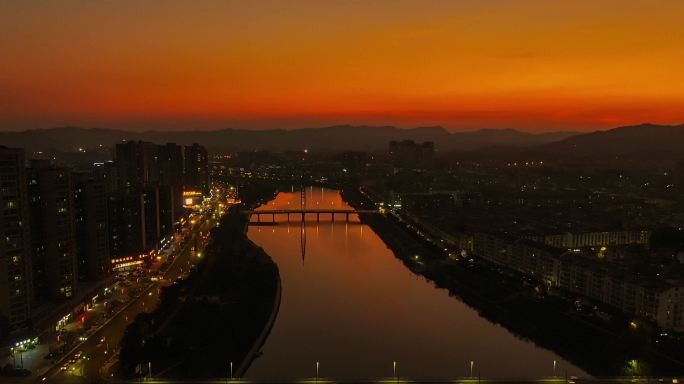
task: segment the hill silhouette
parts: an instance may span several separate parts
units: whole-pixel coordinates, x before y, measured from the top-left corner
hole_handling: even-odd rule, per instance
[[[572,136],[575,132],[558,132],[534,134],[510,129],[489,129],[466,132],[450,132],[439,126],[402,129],[390,126],[361,126],[339,125],[330,127],[289,130],[258,130],[227,129],[210,131],[157,131],[135,132],[111,129],[95,128],[64,127],[0,133],[0,143],[7,146],[25,148],[29,150],[50,150],[69,151],[81,148],[110,147],[115,143],[127,140],[145,140],[159,143],[172,142],[183,144],[198,142],[213,151],[222,150],[300,150],[305,148],[320,151],[360,150],[365,151],[385,151],[390,140],[434,141],[439,151],[472,150],[495,146],[530,147],[557,141]]]
[[[559,141],[541,145],[537,150],[551,154],[563,155],[573,157],[602,158],[645,158],[649,159],[662,158],[669,158],[673,159],[682,157],[682,148],[684,148],[684,125],[666,125],[642,124],[640,125],[619,127],[609,130],[576,135]]]

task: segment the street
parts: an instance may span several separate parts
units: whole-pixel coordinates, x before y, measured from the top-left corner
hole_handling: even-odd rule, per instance
[[[142,289],[139,295],[123,306],[84,341],[76,346],[45,371],[36,376],[36,382],[57,382],[70,383],[93,382],[99,380],[104,373],[111,378],[115,373],[105,371],[115,366],[118,347],[119,343],[128,324],[132,322],[137,314],[144,312],[151,312],[156,307],[162,288],[173,283],[178,278],[188,272],[192,265],[200,260],[201,252],[207,240],[204,238],[218,221],[217,217],[211,217],[215,210],[212,205],[191,228],[189,234],[166,271],[161,273],[159,281],[143,281],[139,283]],[[78,353],[82,354],[78,359],[74,356]],[[20,377],[15,382],[22,382]],[[195,243],[199,249],[194,250]],[[74,360],[73,364],[68,362]]]

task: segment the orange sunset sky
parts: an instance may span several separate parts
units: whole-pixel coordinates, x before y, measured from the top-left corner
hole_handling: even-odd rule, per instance
[[[604,129],[620,125],[648,122],[684,123],[684,0],[578,0],[324,1],[120,1],[0,1],[0,130],[18,130],[68,125],[130,129],[301,128],[337,124],[394,125],[404,127],[440,124],[453,131],[486,128],[515,128],[530,131]]]

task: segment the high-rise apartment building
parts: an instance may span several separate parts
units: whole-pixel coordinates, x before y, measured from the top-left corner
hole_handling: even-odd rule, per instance
[[[138,141],[130,141],[125,143],[117,144],[115,150],[115,161],[117,177],[117,188],[119,192],[126,193],[137,191],[144,187],[155,184],[158,178],[157,165],[157,152],[158,146],[148,142]]]
[[[66,299],[71,297],[75,294],[77,279],[77,254],[76,249],[74,195],[72,175],[71,170],[54,166],[46,160],[32,160],[28,173],[28,181],[29,203],[31,215],[31,242],[34,285],[34,296],[37,301]]]
[[[433,160],[435,148],[433,142],[429,142],[417,143],[412,140],[406,140],[402,141],[391,141],[389,144],[389,156],[395,166],[405,168],[425,168],[430,166]]]
[[[29,212],[24,151],[20,149],[7,148],[0,146],[0,315],[0,338],[8,330],[22,327],[30,318],[32,298],[32,281],[29,221]]]
[[[146,251],[154,246],[165,236],[173,231],[175,223],[182,213],[183,171],[183,149],[174,143],[160,145],[139,141],[132,141],[127,143],[117,144],[115,164],[117,182],[116,187],[117,192],[110,195],[111,216],[110,221],[110,256],[115,257],[126,256]]]
[[[185,165],[184,170],[184,185],[186,189],[196,189],[201,190],[204,194],[208,193],[209,189],[208,154],[206,148],[194,142],[191,146],[185,146],[184,151],[184,161]]]
[[[158,178],[159,212],[159,229],[161,234],[169,233],[174,227],[174,223],[179,219],[183,212],[183,202],[182,198],[183,186],[183,148],[175,143],[168,143],[165,145],[159,146],[157,160],[159,176]]]
[[[104,169],[101,167],[89,172],[74,173],[75,186],[74,191],[76,235],[78,247],[78,272],[80,279],[97,280],[108,274],[110,270],[109,237],[109,215],[107,187],[108,181],[108,176]]]

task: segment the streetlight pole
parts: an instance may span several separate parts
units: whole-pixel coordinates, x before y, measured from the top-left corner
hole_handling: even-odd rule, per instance
[[[318,382],[319,374],[319,363],[317,360],[316,365],[316,378],[315,382],[317,383]]]
[[[152,379],[151,363],[152,362],[148,361],[148,370],[149,378]]]
[[[473,375],[474,361],[471,360],[470,363],[470,376],[472,379]]]
[[[396,370],[397,364],[397,362],[395,361],[393,361],[393,375],[396,383],[398,379]]]
[[[556,360],[553,360],[553,377],[557,376],[556,375],[557,360],[556,362]]]
[[[233,380],[233,363],[234,362],[230,361],[230,379]]]

